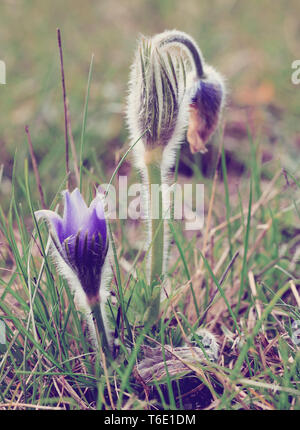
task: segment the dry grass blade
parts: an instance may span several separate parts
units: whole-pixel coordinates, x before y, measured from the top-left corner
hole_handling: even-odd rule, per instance
[[[70,170],[69,165],[69,145],[68,124],[68,117],[67,98],[66,94],[65,77],[64,69],[63,56],[62,46],[61,35],[60,29],[57,29],[57,35],[59,51],[60,56],[61,74],[62,87],[63,95],[64,115],[65,131],[65,152],[66,168],[66,172],[69,183]]]

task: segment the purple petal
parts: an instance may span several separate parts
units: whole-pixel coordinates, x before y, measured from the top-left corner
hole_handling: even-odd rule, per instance
[[[76,188],[71,194],[71,199],[73,207],[81,213],[85,213],[88,208],[83,198],[82,197],[80,192],[78,188]]]
[[[87,215],[87,207],[78,189],[76,188],[70,195],[69,191],[64,191],[64,197],[65,201],[64,210],[63,220],[64,224],[64,237],[66,238],[72,235],[76,235],[80,229]]]
[[[48,210],[40,210],[35,212],[35,214],[37,221],[41,219],[42,218],[46,220],[50,226],[51,230],[57,237],[61,244],[62,243],[64,239],[64,228],[63,221],[59,215],[55,212]]]
[[[192,99],[193,106],[198,110],[198,114],[202,121],[202,126],[199,131],[200,136],[204,143],[208,140],[215,130],[217,126],[222,103],[223,94],[222,93],[222,87],[220,83],[201,80],[200,79],[196,93]]]
[[[99,201],[96,206],[95,211],[96,209],[96,213],[98,220],[98,226],[100,234],[101,234],[103,246],[105,247],[107,239],[107,230],[106,223],[103,206],[101,201]]]
[[[103,247],[105,247],[107,235],[106,228],[106,224],[103,207],[102,203],[98,195],[91,203],[88,211],[89,215],[86,220],[82,229],[83,233],[84,232],[88,231],[88,235],[89,241],[94,234],[96,238],[100,232],[102,241]]]

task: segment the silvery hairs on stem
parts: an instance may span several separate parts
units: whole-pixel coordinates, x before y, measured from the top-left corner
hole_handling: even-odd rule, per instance
[[[150,219],[151,209],[151,203],[148,189],[154,178],[159,180],[159,184],[170,184],[170,171],[175,163],[177,151],[187,129],[187,137],[192,152],[206,152],[205,145],[217,127],[224,103],[225,95],[225,87],[221,75],[204,61],[202,54],[194,39],[185,33],[174,30],[164,32],[151,38],[141,37],[139,41],[131,71],[127,107],[127,120],[131,141],[135,142],[139,139],[132,149],[135,165],[140,171],[145,184],[144,203]],[[163,234],[164,238],[163,243],[164,250],[163,272],[166,272],[169,249],[168,232],[168,226],[165,222]],[[148,223],[149,243],[153,242],[153,233],[150,220]],[[162,200],[164,214],[169,210]],[[154,243],[151,248],[156,248]]]
[[[99,307],[103,321],[106,336],[109,331],[105,313],[105,303],[108,295],[107,288],[112,276],[112,271],[110,261],[110,248],[106,223],[103,207],[102,196],[98,193],[88,208],[77,188],[71,193],[67,190],[63,191],[64,203],[64,213],[62,219],[57,213],[50,210],[40,210],[35,212],[36,220],[45,219],[49,227],[51,239],[51,255],[59,272],[67,281],[75,296],[78,303],[83,310],[89,326],[93,342],[97,346],[97,340],[95,328],[91,314],[95,307]]]

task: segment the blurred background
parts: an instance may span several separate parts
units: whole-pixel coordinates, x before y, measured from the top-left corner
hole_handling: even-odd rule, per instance
[[[62,36],[66,85],[73,137],[79,154],[82,119],[90,59],[95,54],[88,111],[84,156],[84,166],[102,182],[106,182],[128,144],[124,115],[129,70],[139,34],[153,35],[166,29],[176,29],[187,32],[197,40],[207,62],[216,67],[227,78],[228,98],[224,119],[224,132],[229,182],[234,187],[248,177],[247,170],[250,150],[249,133],[259,142],[259,156],[263,175],[267,180],[274,172],[274,168],[284,167],[296,172],[299,167],[300,133],[299,117],[300,111],[300,86],[291,84],[292,61],[300,58],[300,4],[298,0],[254,0],[250,2],[238,0],[121,0],[64,0],[39,1],[35,0],[0,0],[0,59],[6,62],[6,85],[0,85],[0,162],[3,166],[0,196],[2,206],[7,207],[10,199],[13,160],[16,156],[16,179],[21,185],[24,180],[24,158],[29,156],[24,125],[29,125],[47,203],[49,205],[63,180],[65,172],[64,119],[59,58],[56,29],[60,28]],[[209,147],[209,154],[192,156],[184,143],[180,166],[180,174],[190,177],[196,171],[206,179],[212,176],[215,165],[218,136]],[[33,173],[30,174],[31,187],[38,200]],[[130,168],[129,160],[121,169]]]

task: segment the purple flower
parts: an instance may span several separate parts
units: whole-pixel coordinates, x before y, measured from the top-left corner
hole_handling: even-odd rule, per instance
[[[77,188],[71,193],[67,190],[63,192],[64,200],[64,213],[62,218],[55,212],[48,210],[42,210],[35,212],[37,219],[45,218],[50,227],[50,232],[55,249],[63,260],[76,275],[87,297],[90,302],[98,298],[101,280],[102,270],[108,250],[108,243],[107,230],[103,207],[101,199],[99,195],[92,201],[88,208]]]
[[[210,138],[216,129],[219,121],[225,98],[225,90],[222,78],[215,70],[207,66],[206,67],[206,75],[198,81],[191,98],[189,126],[187,137],[189,142],[192,153],[199,152],[206,152],[205,144]]]

